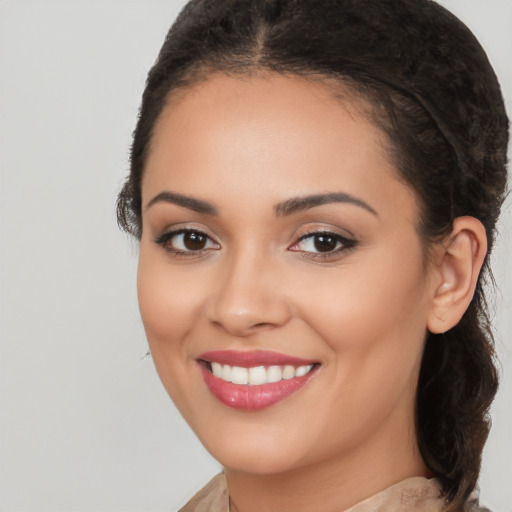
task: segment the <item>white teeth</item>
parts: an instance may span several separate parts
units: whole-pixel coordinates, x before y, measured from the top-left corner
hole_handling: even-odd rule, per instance
[[[260,385],[266,383],[267,378],[267,374],[266,370],[264,366],[260,366],[256,367],[251,367],[249,370],[249,376],[248,381],[249,385]]]
[[[295,377],[301,377],[305,375],[311,370],[313,365],[309,365],[305,366],[302,366],[295,369]]]
[[[223,368],[221,379],[227,382],[231,382],[231,379],[232,369],[230,365],[224,365]]]
[[[288,380],[297,377],[302,377],[311,371],[314,365],[311,364],[298,367],[287,365],[283,367],[275,365],[270,367],[260,366],[246,368],[221,364],[216,362],[211,362],[211,370],[214,376],[224,381],[242,385],[249,385],[253,386],[278,382],[282,380]]]
[[[268,383],[272,383],[280,381],[283,378],[282,371],[281,367],[277,366],[272,366],[268,368],[267,373],[267,381]]]
[[[222,378],[223,370],[223,366],[219,363],[213,362],[211,363],[212,371],[212,372],[216,377],[221,378]]]
[[[292,378],[295,377],[295,369],[293,366],[289,365],[288,365],[284,367],[283,374],[283,379],[287,380]]]
[[[237,367],[236,366],[231,368],[231,382],[235,383],[236,384],[248,384],[249,373],[247,368]]]

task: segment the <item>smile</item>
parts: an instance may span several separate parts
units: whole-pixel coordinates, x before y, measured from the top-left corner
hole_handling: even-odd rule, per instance
[[[302,377],[312,371],[313,365],[308,365],[300,366],[296,368],[290,364],[283,367],[279,366],[271,366],[267,368],[264,366],[258,366],[247,368],[227,365],[223,365],[214,361],[211,365],[212,372],[214,376],[226,382],[231,382],[235,384],[252,386],[278,382],[282,380],[288,380],[297,377]]]
[[[303,388],[309,381],[320,365],[315,362],[271,352],[256,351],[252,352],[226,351],[218,351],[202,354],[198,360],[204,381],[210,392],[222,403],[234,408],[244,410],[257,410],[265,408],[283,400]]]

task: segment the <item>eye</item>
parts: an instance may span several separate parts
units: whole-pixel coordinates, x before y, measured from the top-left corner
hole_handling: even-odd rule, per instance
[[[353,248],[356,244],[356,240],[351,240],[338,234],[329,232],[315,232],[302,236],[289,250],[300,252],[309,253],[316,255],[328,256],[334,254]]]
[[[163,234],[156,239],[155,242],[166,250],[177,255],[196,253],[200,253],[207,250],[216,249],[220,248],[219,244],[215,242],[205,233],[197,230],[189,229],[179,229],[181,230],[170,231]]]

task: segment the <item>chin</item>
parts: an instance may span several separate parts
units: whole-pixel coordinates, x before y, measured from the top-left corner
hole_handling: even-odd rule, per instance
[[[284,473],[293,469],[300,467],[299,461],[290,455],[284,454],[269,453],[262,450],[252,448],[242,451],[224,451],[212,454],[221,464],[223,467],[232,471],[256,475],[272,475]]]
[[[304,462],[304,451],[300,452],[298,446],[304,445],[304,438],[300,442],[296,436],[290,435],[285,432],[276,433],[256,421],[254,426],[247,428],[235,424],[231,429],[225,424],[223,428],[196,433],[209,453],[224,467],[238,472],[262,475],[268,475],[282,473],[301,466]],[[211,435],[220,431],[222,435]]]

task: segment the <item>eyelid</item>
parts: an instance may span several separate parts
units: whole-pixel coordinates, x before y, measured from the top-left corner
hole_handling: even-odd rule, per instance
[[[293,243],[289,246],[288,250],[295,252],[301,252],[306,257],[313,258],[334,258],[350,250],[354,249],[358,242],[354,237],[348,237],[332,229],[320,228],[315,228],[297,237]],[[341,245],[337,248],[331,251],[322,252],[320,251],[308,251],[294,248],[303,241],[309,238],[322,235],[327,236],[331,236],[337,240]]]
[[[319,227],[310,227],[307,231],[296,235],[293,242],[289,245],[287,250],[294,252],[300,253],[304,256],[312,259],[331,258],[339,257],[344,253],[355,248],[358,242],[353,236],[340,233],[336,228],[328,226]],[[164,230],[154,238],[154,243],[160,246],[166,251],[174,256],[191,257],[198,257],[213,250],[217,250],[221,248],[221,244],[217,242],[216,237],[210,234],[210,230],[202,226],[198,227],[191,225],[175,225]],[[206,247],[195,249],[173,247],[168,244],[173,238],[185,233],[196,233],[206,237]],[[335,249],[326,251],[302,249],[298,247],[303,241],[313,237],[322,235],[332,237],[336,240]]]
[[[153,237],[155,242],[157,242],[157,240],[181,233],[191,232],[195,232],[203,234],[212,240],[217,241],[217,236],[213,234],[211,229],[204,225],[200,223],[192,222],[177,222],[172,224],[168,224],[159,229],[155,230]]]
[[[301,240],[308,237],[316,235],[331,235],[340,239],[352,242],[353,238],[340,233],[331,229],[322,229],[316,228],[312,230],[300,235],[297,239],[297,241]]]
[[[356,236],[352,233],[346,229],[339,228],[330,224],[328,225],[311,225],[305,226],[301,229],[297,230],[295,237],[294,235],[295,240],[294,244],[301,240],[310,236],[317,235],[331,235],[340,239],[347,242],[356,242],[357,240]]]
[[[168,252],[176,256],[195,257],[201,256],[208,251],[220,249],[220,245],[213,236],[208,233],[208,230],[199,228],[192,226],[177,226],[165,230],[154,238],[154,242]],[[166,246],[166,243],[172,240],[173,238],[185,233],[196,233],[205,236],[211,244],[216,247],[206,247],[202,249],[194,250],[185,250]]]

